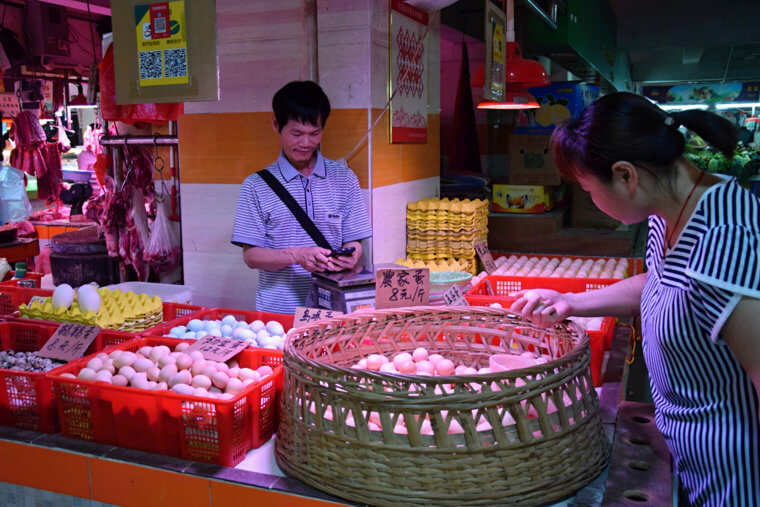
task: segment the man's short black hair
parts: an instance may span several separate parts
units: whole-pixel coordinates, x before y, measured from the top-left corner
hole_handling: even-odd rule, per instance
[[[328,98],[318,84],[312,81],[291,81],[275,93],[272,102],[272,106],[277,123],[279,132],[291,120],[314,126],[324,127],[331,110]]]

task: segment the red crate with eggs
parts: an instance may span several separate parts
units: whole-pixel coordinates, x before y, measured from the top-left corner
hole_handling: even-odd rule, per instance
[[[277,426],[277,408],[283,377],[282,354],[279,350],[261,349],[246,349],[234,357],[242,368],[271,367],[271,374],[247,386],[229,399],[210,398],[162,390],[149,390],[69,377],[64,374],[78,375],[95,356],[89,356],[59,369],[50,375],[58,401],[58,412],[61,425],[61,432],[64,436],[222,465],[233,466],[241,461],[249,450],[260,446],[270,438]],[[143,347],[165,346],[173,349],[179,344],[194,341],[160,337],[141,337],[108,350],[109,354],[127,351],[135,353]]]
[[[20,367],[17,362],[12,366],[4,359],[5,367],[0,367],[0,424],[46,433],[56,433],[59,428],[51,382],[46,372],[26,371],[11,368]],[[38,352],[58,328],[60,323],[40,322],[23,319],[0,321],[0,348],[4,351],[11,350],[17,353]],[[87,350],[87,355],[135,338],[133,334],[109,330],[101,330]]]
[[[142,332],[141,335],[146,336],[163,336],[169,334],[172,328],[180,326],[186,326],[191,320],[196,319],[203,321],[216,320],[220,320],[229,315],[233,317],[237,321],[244,321],[248,323],[253,321],[260,320],[264,322],[275,321],[280,323],[286,331],[292,328],[294,323],[294,315],[272,313],[253,311],[222,308],[204,308],[203,310],[193,314],[182,315],[172,320],[165,319],[164,323]]]

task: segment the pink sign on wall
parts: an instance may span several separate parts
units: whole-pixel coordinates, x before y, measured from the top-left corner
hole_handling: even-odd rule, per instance
[[[391,143],[427,143],[428,81],[426,37],[428,21],[427,13],[400,0],[391,0],[390,39],[391,62],[390,93],[395,93],[390,105]]]

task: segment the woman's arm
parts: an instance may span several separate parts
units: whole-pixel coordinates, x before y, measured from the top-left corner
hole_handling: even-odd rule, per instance
[[[758,329],[760,322],[760,299],[744,297],[740,301],[726,322],[721,331],[721,335],[725,340],[741,365],[750,378],[758,395],[760,395],[760,333]]]
[[[522,291],[518,293],[521,297],[511,305],[511,310],[520,313],[533,322],[540,326],[547,327],[570,316],[608,316],[631,317],[640,315],[640,308],[641,296],[647,277],[647,272],[626,279],[604,288],[588,292],[572,293],[561,293],[552,290],[540,289]]]

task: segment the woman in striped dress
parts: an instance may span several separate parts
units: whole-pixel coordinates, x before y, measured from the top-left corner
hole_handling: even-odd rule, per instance
[[[512,308],[544,327],[570,316],[642,316],[643,353],[649,370],[657,423],[670,449],[679,478],[682,498],[695,505],[760,505],[760,417],[757,398],[760,391],[760,200],[733,180],[702,172],[683,156],[685,140],[678,126],[688,128],[730,158],[736,145],[737,129],[727,120],[706,111],[695,110],[667,113],[641,96],[628,93],[616,93],[601,98],[554,132],[552,142],[556,163],[565,178],[578,181],[601,210],[628,225],[648,219],[650,227],[646,255],[647,272],[596,291],[569,295],[547,290],[525,292]]]

